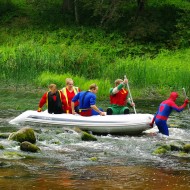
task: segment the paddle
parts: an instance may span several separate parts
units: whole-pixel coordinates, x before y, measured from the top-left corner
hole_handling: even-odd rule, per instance
[[[185,97],[186,100],[188,98],[186,92],[185,88],[181,88],[183,89],[183,93]],[[189,103],[188,105],[187,103],[188,111],[190,111]]]
[[[127,82],[127,86],[129,93],[130,98],[132,103],[134,103],[133,100],[130,90],[129,85]],[[134,105],[133,108],[136,115],[136,110]],[[126,75],[124,75],[124,79],[127,79]]]

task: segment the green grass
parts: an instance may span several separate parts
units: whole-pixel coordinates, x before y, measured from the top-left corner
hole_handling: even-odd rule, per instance
[[[132,92],[135,97],[150,97],[167,95],[171,91],[181,91],[182,87],[186,87],[187,93],[190,93],[190,67],[188,63],[190,59],[190,30],[188,26],[190,5],[188,1],[177,0],[173,1],[169,0],[163,2],[156,0],[149,1],[145,12],[134,22],[134,5],[126,9],[126,13],[127,22],[121,20],[115,23],[116,28],[113,29],[100,27],[93,27],[89,24],[82,24],[78,26],[73,23],[69,25],[59,10],[62,0],[41,2],[37,1],[12,0],[0,2],[0,25],[0,78],[2,85],[12,85],[19,89],[20,85],[46,88],[49,83],[56,83],[60,89],[64,86],[65,78],[72,77],[77,85],[83,90],[87,90],[91,83],[97,83],[99,87],[99,96],[101,99],[106,98],[110,87],[114,85],[115,79],[122,78],[127,75]],[[89,23],[87,18],[83,23]]]

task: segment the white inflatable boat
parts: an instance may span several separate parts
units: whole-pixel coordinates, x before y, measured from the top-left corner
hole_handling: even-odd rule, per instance
[[[11,124],[33,123],[47,124],[50,125],[58,125],[64,127],[70,128],[79,127],[81,130],[90,131],[93,133],[100,134],[118,134],[137,135],[150,128],[149,124],[151,121],[153,117],[153,115],[149,114],[139,114],[117,115],[95,116],[88,117],[84,117],[79,115],[65,114],[50,114],[46,112],[47,111],[43,112],[31,111],[30,110],[23,113],[9,122]]]

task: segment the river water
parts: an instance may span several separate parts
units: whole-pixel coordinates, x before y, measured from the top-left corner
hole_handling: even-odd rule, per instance
[[[172,154],[160,155],[154,155],[153,151],[157,148],[159,144],[177,142],[181,141],[189,144],[190,128],[189,114],[186,110],[182,113],[172,113],[169,122],[171,126],[170,130],[170,138],[167,139],[151,133],[146,133],[139,136],[96,136],[98,140],[94,142],[85,142],[81,140],[80,136],[77,132],[70,130],[66,130],[65,127],[44,126],[36,125],[15,126],[8,123],[11,119],[20,114],[21,112],[13,110],[8,110],[4,111],[0,111],[0,133],[9,133],[26,126],[34,128],[37,138],[37,145],[42,151],[38,153],[32,153],[22,152],[19,148],[18,143],[1,138],[0,143],[6,149],[0,150],[0,190],[47,190],[56,190],[60,189],[69,190],[81,189],[88,190],[95,189],[112,190],[129,189],[148,190],[152,189],[161,190],[186,190],[190,189],[190,156],[179,156],[178,152],[172,152]],[[157,107],[153,107],[153,109],[145,108],[138,109],[137,111],[143,113],[154,113]],[[19,154],[12,155],[13,151]]]

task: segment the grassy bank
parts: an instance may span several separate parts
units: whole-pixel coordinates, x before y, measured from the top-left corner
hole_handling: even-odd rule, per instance
[[[46,46],[31,45],[26,44],[15,48],[4,48],[1,52],[0,66],[2,71],[1,80],[5,82],[7,85],[12,84],[18,85],[19,84],[47,87],[49,83],[56,83],[60,88],[64,86],[65,78],[72,77],[80,88],[86,90],[91,83],[97,83],[100,87],[100,97],[106,97],[110,87],[114,85],[114,80],[117,78],[122,78],[126,74],[129,80],[133,93],[138,97],[146,93],[146,97],[150,93],[154,93],[162,95],[166,94],[170,91],[177,90],[181,90],[184,86],[189,92],[190,68],[187,63],[190,58],[190,49],[182,50],[174,52],[161,52],[156,58],[152,59],[147,57],[139,58],[133,58],[129,57],[123,58],[115,57],[115,59],[110,59],[110,57],[103,56],[97,51],[92,52],[92,49],[89,50],[75,46],[62,48],[58,45],[50,45],[53,47]]]
[[[169,92],[174,90],[180,92],[184,86],[189,94],[190,88],[190,67],[188,64],[190,57],[189,24],[190,2],[178,0],[174,1],[167,0],[164,3],[156,0],[149,1],[144,12],[134,22],[133,17],[135,13],[135,5],[131,2],[129,7],[124,7],[125,11],[123,16],[127,21],[122,18],[109,27],[105,25],[100,27],[96,17],[84,17],[83,21],[80,25],[76,25],[72,20],[72,15],[63,15],[60,9],[62,1],[58,0],[51,2],[15,0],[1,2],[0,25],[0,69],[1,73],[0,78],[2,86],[14,85],[17,89],[20,85],[29,86],[33,88],[47,88],[48,83],[56,83],[60,89],[64,86],[65,78],[70,77],[74,79],[76,85],[82,89],[87,91],[89,84],[96,82],[100,86],[99,95],[100,99],[107,99],[109,89],[114,83],[115,79],[122,78],[127,75],[131,89],[134,98],[153,98],[159,96],[167,96]],[[85,14],[89,14],[87,10],[83,10]]]

